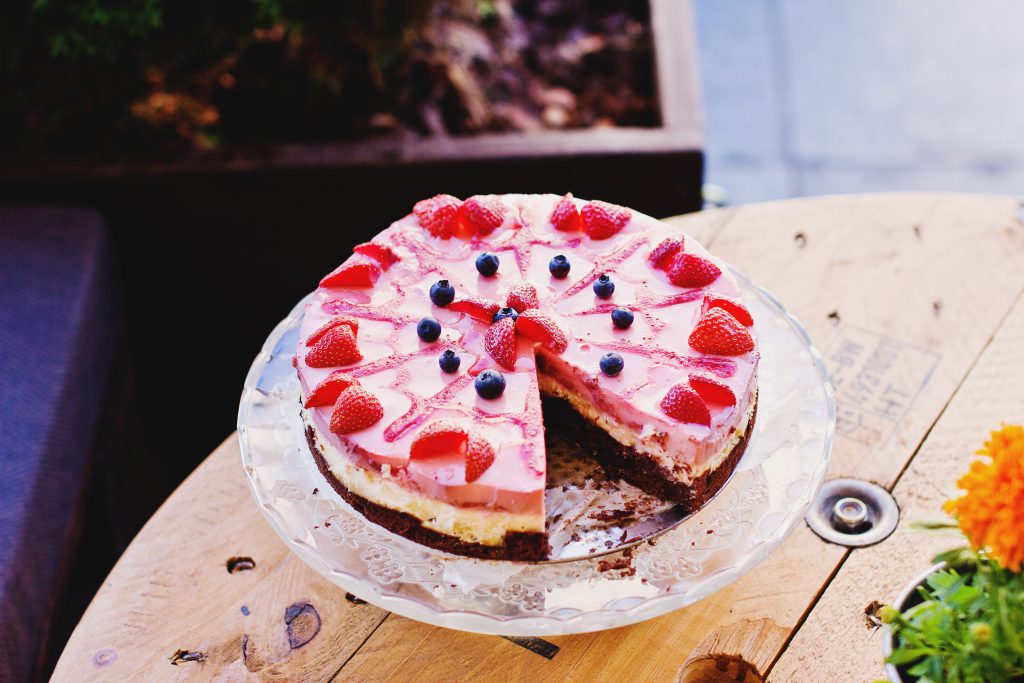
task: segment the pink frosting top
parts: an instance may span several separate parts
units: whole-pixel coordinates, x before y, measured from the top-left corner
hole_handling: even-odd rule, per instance
[[[722,451],[743,419],[756,391],[757,349],[739,356],[706,355],[691,348],[687,340],[700,315],[705,290],[739,299],[741,290],[726,271],[707,288],[687,289],[672,284],[663,271],[652,268],[647,259],[654,246],[680,231],[635,211],[626,227],[610,238],[595,241],[582,233],[558,232],[549,219],[559,198],[554,195],[504,195],[505,223],[486,237],[440,239],[429,234],[412,214],[399,220],[373,240],[390,247],[399,260],[384,271],[373,288],[320,287],[309,302],[303,319],[296,365],[304,397],[336,368],[310,368],[304,362],[306,338],[334,315],[359,318],[358,347],[364,359],[343,369],[380,400],[385,416],[373,426],[344,436],[332,433],[328,427],[333,406],[309,409],[320,439],[368,468],[390,465],[391,475],[408,486],[440,500],[516,512],[543,512],[546,454],[534,353],[542,353],[549,376],[640,436],[655,439],[679,466],[694,473]],[[486,324],[430,302],[429,288],[441,278],[455,286],[456,298],[483,297],[504,305],[508,289],[524,279],[537,288],[541,310],[555,320],[568,337],[568,349],[558,354],[517,335],[518,357],[513,371],[501,367],[483,348]],[[410,445],[420,428],[439,418],[450,418],[490,441],[496,452],[495,462],[475,481],[467,484],[461,457],[409,461]],[[668,389],[699,369],[714,375],[736,394],[736,406],[711,406],[711,427],[680,422],[664,414],[659,404]],[[507,383],[503,396],[492,401],[478,397],[472,381],[488,367],[502,371]],[[442,336],[435,342],[422,342],[415,331],[418,320],[429,315],[441,322]],[[602,374],[599,358],[610,350],[621,354],[626,365],[616,378]],[[475,268],[476,257],[485,250],[500,256],[498,274],[484,278]],[[592,283],[604,272],[611,276],[616,287],[612,298],[603,301],[593,293]],[[551,257],[564,253],[572,265],[568,278],[556,280],[547,269]],[[438,356],[449,347],[462,357],[458,373],[448,374],[439,369]],[[626,330],[615,329],[609,313],[616,307],[632,308],[636,321]],[[716,262],[694,239],[684,235],[686,252]]]

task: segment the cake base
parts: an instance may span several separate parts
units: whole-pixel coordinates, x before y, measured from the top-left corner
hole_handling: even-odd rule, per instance
[[[367,519],[403,537],[426,546],[454,554],[493,560],[508,560],[537,561],[546,559],[550,552],[546,534],[541,532],[510,531],[506,533],[502,545],[494,546],[470,542],[425,527],[419,519],[410,514],[389,508],[369,500],[351,491],[332,473],[316,442],[313,427],[306,425],[307,441],[320,472],[342,498]]]
[[[676,502],[683,506],[687,515],[700,509],[726,484],[745,450],[756,419],[757,403],[756,399],[745,431],[731,452],[719,466],[698,476],[689,485],[674,481],[674,475],[650,457],[618,442],[606,432],[588,421],[564,399],[550,396],[541,396],[546,423],[551,422],[572,433],[592,458],[600,464],[610,479],[619,478],[654,496]]]
[[[604,431],[587,421],[563,399],[545,396],[542,400],[545,421],[570,431],[594,460],[600,464],[609,478],[620,478],[652,495],[678,502],[688,514],[695,512],[710,500],[727,482],[744,452],[756,418],[756,400],[746,430],[729,455],[718,467],[695,478],[690,485],[670,482],[668,472],[652,459],[616,441]],[[308,425],[305,430],[308,444],[319,471],[341,497],[367,519],[403,537],[426,546],[454,554],[491,560],[540,561],[549,558],[550,550],[546,533],[538,532],[510,531],[506,533],[502,544],[494,546],[470,542],[427,528],[413,515],[386,507],[354,493],[333,474],[318,446],[313,427]]]

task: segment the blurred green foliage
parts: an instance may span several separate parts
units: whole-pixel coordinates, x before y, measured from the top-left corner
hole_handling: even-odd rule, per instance
[[[312,137],[343,137],[363,132],[338,128],[348,121],[364,119],[412,93],[382,87],[399,51],[413,50],[434,3],[430,0],[383,1],[195,0],[14,0],[0,4],[0,78],[4,94],[0,102],[0,152],[125,150],[137,145],[152,149],[214,146],[225,133],[242,142],[265,139],[283,126],[297,129]]]

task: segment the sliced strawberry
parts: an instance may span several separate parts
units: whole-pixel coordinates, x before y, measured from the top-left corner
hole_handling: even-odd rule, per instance
[[[465,483],[470,483],[477,480],[491,466],[495,459],[495,451],[489,442],[481,437],[474,434],[469,436],[466,453],[465,472]]]
[[[689,343],[692,348],[703,353],[723,355],[739,355],[751,351],[754,347],[754,341],[749,332],[726,310],[719,308],[713,308],[704,313],[692,331],[689,337]]]
[[[527,282],[520,282],[512,287],[507,297],[507,305],[515,310],[519,313],[531,308],[536,308],[539,304],[538,294],[536,288],[531,284]]]
[[[708,285],[715,281],[721,274],[721,270],[712,262],[692,254],[678,253],[673,259],[668,270],[669,280],[676,285],[686,287],[700,287]]]
[[[624,207],[601,201],[589,201],[581,211],[583,229],[590,238],[597,240],[609,238],[621,230],[629,221],[631,217],[631,211]]]
[[[556,205],[551,216],[551,222],[557,230],[567,232],[576,232],[581,230],[582,224],[580,214],[576,206],[571,193],[567,193]]]
[[[413,209],[414,214],[422,226],[426,228],[431,235],[444,239],[449,239],[454,234],[461,203],[457,198],[446,194],[440,194],[431,198],[417,202]]]
[[[678,384],[669,389],[660,404],[663,411],[670,417],[681,422],[710,426],[710,413],[706,404],[699,394],[692,388],[684,384]]]
[[[707,293],[703,303],[703,312],[715,308],[720,308],[729,312],[738,321],[745,326],[749,327],[753,325],[753,320],[751,315],[747,308],[742,304],[735,300],[716,293]]]
[[[339,394],[330,419],[329,427],[332,432],[340,434],[347,434],[367,428],[375,424],[382,418],[384,413],[382,405],[378,399],[358,384],[353,384]]]
[[[516,324],[512,317],[506,317],[491,325],[485,334],[484,341],[484,348],[497,362],[509,370],[514,369],[516,358]]]
[[[375,264],[369,261],[350,259],[322,279],[319,284],[322,287],[372,287],[380,277],[381,269]]]
[[[504,222],[504,208],[500,200],[493,196],[473,196],[465,201],[459,211],[459,218],[461,223],[473,232],[482,235],[487,235]]]
[[[669,237],[664,240],[653,249],[648,258],[649,262],[654,268],[664,270],[670,267],[673,257],[684,249],[684,241],[682,237]]]
[[[414,460],[453,454],[464,454],[469,439],[466,430],[451,420],[442,419],[430,422],[415,437],[410,447],[410,459]]]
[[[455,301],[448,305],[448,310],[464,313],[474,319],[490,324],[493,319],[495,314],[502,307],[497,303],[483,298],[475,297]]]
[[[520,314],[516,322],[516,330],[525,337],[533,341],[539,342],[553,351],[561,354],[567,347],[567,336],[552,319],[535,308],[531,308]]]
[[[333,372],[316,386],[304,402],[304,408],[319,407],[335,403],[340,393],[353,384],[358,384],[358,380],[341,370]]]
[[[390,266],[399,261],[398,257],[394,253],[389,246],[374,242],[367,242],[358,245],[353,248],[354,253],[362,254],[378,262],[383,270],[387,270]]]
[[[329,329],[313,346],[304,358],[307,366],[314,368],[320,368],[349,365],[357,362],[363,358],[357,347],[356,339],[350,327],[346,325],[339,325]]]
[[[715,377],[707,373],[694,373],[689,378],[689,384],[706,402],[714,404],[731,406],[736,404],[736,397],[732,390],[725,384]]]
[[[306,341],[306,346],[313,346],[329,330],[337,326],[342,325],[348,326],[351,330],[354,337],[358,335],[359,324],[357,319],[345,316],[337,316],[329,320],[312,333]]]

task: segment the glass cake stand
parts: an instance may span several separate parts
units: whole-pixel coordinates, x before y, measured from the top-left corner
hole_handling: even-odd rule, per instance
[[[835,403],[824,362],[801,325],[767,292],[733,269],[755,321],[760,348],[758,416],[746,450],[729,482],[703,510],[648,533],[648,541],[570,561],[531,563],[480,560],[452,555],[416,544],[366,520],[346,504],[320,475],[309,452],[299,414],[299,384],[291,360],[296,347],[303,301],[274,329],[247,375],[239,411],[238,428],[243,467],[253,495],[269,524],[304,562],[340,587],[384,609],[438,626],[489,634],[533,636],[579,633],[623,626],[656,617],[700,600],[740,577],[775,549],[804,517],[823,480],[831,453],[835,424]]]

